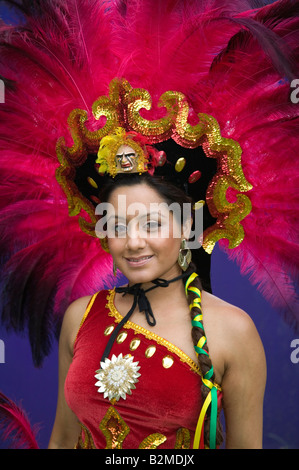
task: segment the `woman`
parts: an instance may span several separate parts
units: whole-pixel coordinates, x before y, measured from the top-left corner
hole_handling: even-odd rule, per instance
[[[202,405],[201,384],[197,374],[198,388],[189,391],[187,383],[180,384],[183,376],[179,376],[182,359],[193,379],[195,366],[191,367],[187,363],[199,364],[201,374],[210,369],[212,361],[214,373],[211,380],[222,390],[226,429],[226,448],[262,448],[262,428],[263,398],[266,374],[265,358],[260,339],[253,323],[245,312],[203,290],[202,295],[203,324],[209,346],[209,357],[195,352],[194,346],[204,333],[200,327],[193,327],[193,341],[191,335],[190,303],[193,293],[185,294],[186,277],[172,282],[166,287],[155,288],[147,293],[156,324],[149,326],[145,317],[136,306],[130,319],[130,327],[142,342],[148,335],[158,349],[159,339],[163,338],[181,351],[170,355],[175,362],[168,370],[162,368],[149,370],[151,383],[143,375],[144,361],[151,362],[150,358],[139,360],[140,375],[131,396],[126,397],[127,413],[122,398],[113,407],[119,410],[120,421],[123,417],[127,437],[119,436],[114,441],[103,426],[103,418],[109,407],[109,397],[99,400],[97,390],[93,383],[86,389],[84,383],[99,363],[107,341],[101,330],[105,329],[107,314],[105,308],[107,293],[103,296],[100,308],[96,311],[91,309],[84,321],[84,314],[91,298],[86,296],[72,303],[65,314],[60,341],[60,354],[59,393],[56,417],[49,448],[73,448],[80,432],[79,420],[87,416],[92,403],[92,418],[85,421],[92,426],[94,417],[101,430],[97,430],[96,435],[83,423],[83,440],[81,446],[93,446],[100,443],[116,447],[132,447],[139,443],[144,443],[145,438],[160,431],[154,440],[146,441],[147,445],[162,448],[173,448],[178,445],[178,432],[182,427],[190,433],[191,447],[194,436],[194,413],[196,422]],[[115,210],[114,228],[119,235],[108,239],[109,250],[115,263],[129,281],[129,285],[140,284],[144,290],[153,286],[152,281],[158,278],[171,280],[183,275],[178,260],[182,241],[187,238],[190,227],[186,221],[181,227],[181,238],[176,238],[171,230],[168,238],[161,236],[163,221],[157,214],[151,212],[151,204],[178,202],[182,204],[188,200],[187,196],[177,188],[148,175],[149,174],[124,176],[108,185],[103,197]],[[81,374],[80,349],[85,339],[85,331],[89,320],[97,330],[95,344],[90,342],[85,351],[97,351],[84,360],[86,376]],[[132,304],[132,296],[116,292],[110,305],[124,318]],[[128,207],[137,201],[147,208],[147,219],[134,221],[134,215],[128,215]],[[110,352],[135,355],[129,348],[129,342],[128,338]],[[120,195],[126,198],[127,217],[117,211],[117,202]],[[180,423],[175,430],[177,408],[183,409]],[[190,284],[201,289],[199,277]],[[174,413],[166,407],[169,402],[175,403]],[[221,443],[221,431],[218,423],[217,443]],[[87,393],[92,389],[92,397],[82,396],[82,389]],[[191,311],[192,318],[198,313],[199,309],[195,307]],[[203,396],[207,395],[209,388],[203,384]],[[161,423],[155,413],[162,411]],[[78,416],[69,408],[68,403],[78,412]],[[193,271],[192,263],[187,271],[190,275]],[[183,443],[187,448],[190,442],[187,438]],[[154,342],[148,331],[157,336]],[[66,379],[73,357],[70,376]],[[152,383],[157,380],[161,382],[158,387]],[[142,394],[143,412],[140,403],[140,394]],[[171,388],[173,381],[177,385],[175,390]],[[66,399],[64,395],[65,379],[66,383]],[[170,228],[173,221],[170,212]],[[94,321],[88,317],[99,317]],[[151,388],[145,390],[149,382]],[[152,421],[155,427],[151,428]]]
[[[226,237],[242,272],[251,273],[250,279],[270,303],[282,310],[290,323],[298,325],[296,283],[298,276],[297,212],[295,160],[298,143],[298,105],[290,102],[290,84],[298,75],[298,6],[287,0],[264,6],[262,1],[219,2],[138,0],[105,2],[45,0],[42,5],[36,1],[9,2],[22,17],[17,26],[2,26],[0,72],[5,84],[5,105],[1,106],[1,234],[1,315],[3,323],[19,331],[28,330],[35,364],[40,365],[50,349],[52,336],[58,331],[65,308],[74,298],[83,297],[68,308],[61,336],[61,387],[73,355],[92,315],[83,316],[87,305],[106,304],[106,291],[93,298],[84,296],[104,288],[109,283],[110,265],[93,236],[95,217],[90,200],[98,196],[90,193],[89,202],[81,193],[81,182],[94,175],[85,172],[86,155],[98,151],[98,140],[117,125],[142,133],[149,143],[158,144],[168,139],[183,146],[187,164],[193,157],[186,151],[194,148],[194,142],[205,147],[207,159],[196,158],[196,165],[188,175],[197,178],[202,171],[202,195],[195,191],[194,200],[205,199],[209,220],[206,244],[209,255],[218,240]],[[183,292],[177,288],[190,280],[186,290],[194,305],[191,313],[196,315],[187,327],[202,335],[200,305],[202,300],[203,320],[215,377],[201,339],[194,338],[203,375],[203,396],[196,405],[195,420],[209,397],[215,403],[215,388],[220,400],[220,384],[227,424],[227,447],[260,446],[260,412],[264,382],[264,361],[254,328],[245,314],[210,295],[201,272],[202,266],[192,254],[203,287],[202,296],[191,289],[199,277],[187,277],[147,292],[157,323],[139,331],[143,343],[152,330],[170,340],[167,347],[173,351],[172,342],[187,353],[178,355],[195,373],[194,354],[188,335],[182,342],[180,326],[172,336]],[[79,427],[69,419],[61,391],[56,421],[50,446],[72,446],[77,437]],[[149,255],[147,247],[130,252],[130,272],[126,273],[115,240],[110,237],[109,246],[117,264],[129,278],[130,286],[137,280],[130,276],[136,269],[139,295],[155,279],[141,278],[135,252]],[[180,374],[172,373],[170,377],[180,378],[168,386],[168,391],[190,381],[183,394],[189,407],[194,408],[194,400],[189,399],[190,390],[199,390],[202,382],[196,384],[180,368]],[[110,309],[117,323],[133,299],[131,294],[123,296],[116,292],[114,301],[120,312],[109,302]],[[142,382],[145,367],[140,359],[141,369],[135,370],[136,388],[130,398],[137,400]],[[173,270],[163,264],[153,275],[164,276],[178,274],[173,252]],[[183,422],[179,436],[182,444],[191,424]],[[155,189],[161,198],[169,203],[177,198],[165,198],[162,185]],[[145,422],[143,401],[139,407],[138,425]],[[100,340],[96,370],[105,350]],[[204,175],[211,162],[214,172],[209,179]],[[123,444],[129,446],[129,438],[137,426],[132,426]],[[145,321],[142,314],[134,312],[133,321]],[[208,406],[207,415],[214,424],[214,412]],[[164,401],[169,416],[171,394]],[[239,222],[250,212],[250,205],[253,211],[242,226]],[[128,241],[145,239],[135,233]],[[184,273],[190,276],[195,268],[191,265]],[[149,360],[156,361],[160,346]],[[141,268],[145,271],[152,266],[152,260]],[[241,153],[247,180],[241,170]],[[136,359],[140,345],[131,355]],[[177,245],[176,256],[184,250]],[[154,379],[146,392],[156,385]],[[163,329],[166,319],[173,320]],[[241,193],[250,191],[250,199]],[[169,437],[162,445],[171,445]],[[125,165],[130,168],[130,154]],[[191,435],[197,425],[192,422]],[[55,173],[65,195],[57,184]],[[56,151],[61,164],[58,169]],[[205,443],[211,447],[209,435]],[[174,372],[174,363],[168,370]]]

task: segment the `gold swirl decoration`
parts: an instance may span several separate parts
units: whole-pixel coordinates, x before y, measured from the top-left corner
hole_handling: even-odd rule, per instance
[[[151,110],[152,100],[148,91],[140,88],[134,88],[124,79],[115,79],[110,82],[109,89],[109,96],[101,96],[93,103],[92,112],[95,120],[103,122],[102,118],[105,117],[105,124],[95,130],[90,130],[85,126],[88,119],[87,112],[78,108],[71,112],[68,119],[68,124],[73,142],[72,146],[68,148],[63,137],[58,140],[56,148],[58,159],[61,165],[57,168],[56,175],[57,180],[63,189],[68,201],[69,216],[79,215],[79,223],[82,230],[90,235],[95,236],[95,225],[99,218],[95,214],[94,205],[79,191],[75,183],[76,169],[84,163],[89,153],[97,153],[102,138],[111,133],[118,127],[122,127],[129,131],[134,131],[143,135],[149,144],[159,143],[171,138],[182,147],[193,149],[201,145],[207,157],[217,159],[217,173],[209,184],[206,195],[206,200],[210,213],[216,220],[215,224],[204,231],[203,238],[203,247],[207,253],[211,253],[216,242],[223,238],[228,239],[230,249],[238,246],[244,238],[244,231],[240,222],[251,212],[251,203],[249,199],[244,193],[252,189],[252,185],[245,178],[241,164],[241,157],[242,151],[240,145],[234,140],[222,137],[217,121],[210,115],[198,113],[199,122],[193,126],[188,122],[189,106],[184,94],[173,91],[168,91],[162,94],[157,105],[166,109],[165,117],[155,120],[147,120],[139,114],[141,109]],[[228,188],[233,188],[236,194],[235,202],[229,202],[227,195]]]

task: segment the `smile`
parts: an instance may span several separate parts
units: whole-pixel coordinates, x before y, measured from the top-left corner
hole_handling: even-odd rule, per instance
[[[153,256],[154,255],[147,255],[149,256],[144,256],[136,258],[125,258],[129,265],[137,267],[138,266],[142,266],[148,262]]]

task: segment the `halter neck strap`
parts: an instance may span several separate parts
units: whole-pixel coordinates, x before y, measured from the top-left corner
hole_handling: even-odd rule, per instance
[[[135,284],[131,286],[119,287],[115,288],[115,291],[124,295],[129,294],[134,296],[133,302],[131,307],[127,314],[123,318],[114,330],[109,339],[102,357],[100,362],[102,362],[108,357],[114,342],[119,331],[122,327],[129,319],[133,313],[138,304],[139,312],[144,312],[147,322],[151,326],[156,326],[156,321],[150,303],[146,295],[146,293],[158,287],[162,287],[164,288],[169,286],[169,284],[184,278],[191,275],[185,272],[180,275],[170,280],[159,278],[155,279],[151,281],[153,285],[147,289],[144,289],[141,287],[142,283]]]

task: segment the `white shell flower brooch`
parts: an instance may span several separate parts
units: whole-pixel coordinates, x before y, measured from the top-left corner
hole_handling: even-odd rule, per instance
[[[138,362],[133,362],[133,356],[128,355],[124,356],[120,354],[116,357],[113,353],[111,360],[106,357],[105,361],[100,363],[101,369],[97,370],[95,377],[99,380],[94,384],[98,387],[98,392],[104,394],[104,398],[108,398],[110,400],[114,399],[117,401],[121,398],[126,399],[126,394],[131,395],[132,390],[136,388],[134,384],[138,382],[138,377],[140,377]]]

